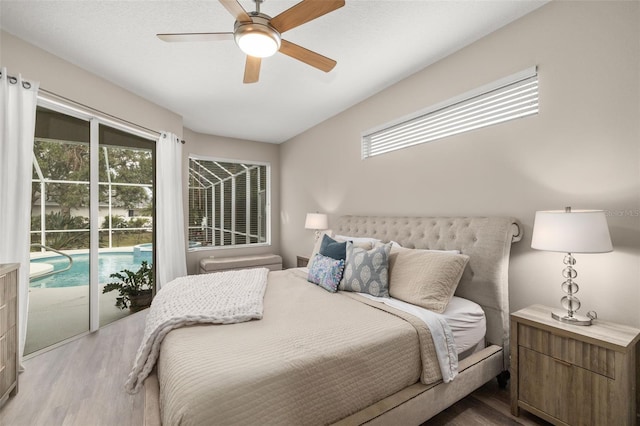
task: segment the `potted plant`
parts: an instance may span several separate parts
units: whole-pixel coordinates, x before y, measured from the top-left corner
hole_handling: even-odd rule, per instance
[[[116,298],[116,306],[122,309],[128,308],[134,313],[150,306],[152,297],[153,270],[147,261],[143,261],[139,269],[135,272],[125,269],[117,273],[110,274],[110,278],[116,278],[120,281],[106,284],[103,289],[103,294],[114,290],[119,290],[119,297]]]

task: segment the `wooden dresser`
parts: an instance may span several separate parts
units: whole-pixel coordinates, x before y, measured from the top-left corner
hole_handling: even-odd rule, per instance
[[[19,264],[0,264],[0,407],[11,396],[15,395],[18,391],[18,337],[17,314],[18,272]]]
[[[513,415],[518,415],[521,408],[557,425],[635,425],[637,421],[637,354],[640,329],[604,321],[595,320],[591,326],[577,326],[563,323],[551,318],[551,308],[539,305],[534,305],[511,314],[511,410]]]

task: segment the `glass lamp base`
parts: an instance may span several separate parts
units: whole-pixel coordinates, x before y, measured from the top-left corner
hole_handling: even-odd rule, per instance
[[[552,312],[552,318],[561,322],[574,325],[584,326],[588,326],[592,324],[592,319],[588,317],[574,314],[572,317],[569,317],[566,312],[560,313]]]

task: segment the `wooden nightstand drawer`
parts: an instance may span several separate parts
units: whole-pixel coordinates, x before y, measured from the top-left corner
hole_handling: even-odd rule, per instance
[[[640,329],[599,320],[588,326],[578,326],[561,323],[551,317],[551,308],[535,305],[511,314],[511,413],[517,416],[522,408],[556,425],[601,425],[632,426],[637,424],[636,384],[637,378],[636,353],[640,353]]]
[[[615,351],[595,345],[569,338],[561,337],[550,332],[522,324],[518,324],[518,345],[549,356],[561,361],[584,368],[588,370],[611,378],[615,378]]]
[[[534,407],[539,410],[566,424],[587,425],[607,425],[609,419],[617,415],[617,411],[624,408],[615,398],[615,381],[604,376],[520,346],[519,355],[520,364],[519,397],[520,401],[530,407]],[[602,394],[596,406],[592,406],[593,393]]]

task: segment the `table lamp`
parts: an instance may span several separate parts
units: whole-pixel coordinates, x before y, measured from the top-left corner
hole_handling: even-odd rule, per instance
[[[305,228],[315,230],[315,239],[317,240],[320,234],[320,230],[328,229],[328,219],[326,214],[314,213],[307,213],[306,218],[305,224]]]
[[[601,210],[572,210],[568,207],[563,211],[537,211],[535,216],[531,247],[540,250],[566,253],[563,263],[567,266],[562,270],[562,274],[565,279],[561,287],[566,294],[561,300],[562,307],[566,309],[567,313],[552,313],[552,317],[559,321],[575,325],[590,325],[592,318],[575,314],[580,307],[580,300],[574,295],[579,291],[579,286],[574,280],[577,276],[577,271],[573,268],[576,263],[573,253],[603,253],[612,251],[612,245],[606,218],[605,212]]]

